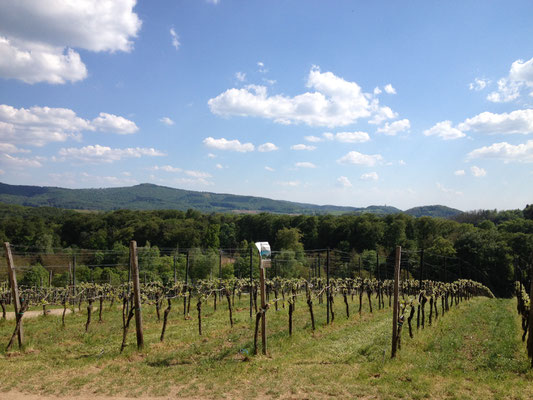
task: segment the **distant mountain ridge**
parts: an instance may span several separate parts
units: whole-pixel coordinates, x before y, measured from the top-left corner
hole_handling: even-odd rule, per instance
[[[46,187],[18,185],[11,185],[0,182],[0,203],[37,207],[43,206],[70,209],[109,211],[119,209],[146,210],[175,209],[181,210],[194,209],[205,213],[214,212],[253,213],[265,212],[287,214],[333,214],[356,213],[370,213],[382,215],[399,213],[404,212],[409,215],[420,216],[426,215],[447,218],[461,213],[462,211],[439,205],[433,206],[416,207],[406,211],[390,206],[372,206],[361,208],[344,206],[324,205],[317,205],[264,198],[260,197],[192,191],[161,186],[146,183],[128,187],[89,189],[71,189],[56,187]]]

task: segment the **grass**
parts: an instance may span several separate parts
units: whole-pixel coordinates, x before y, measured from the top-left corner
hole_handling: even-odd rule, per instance
[[[211,301],[203,306],[203,336],[198,336],[195,304],[191,304],[191,319],[183,319],[183,302],[174,301],[164,342],[159,341],[162,323],[157,321],[154,308],[146,306],[142,309],[146,347],[140,352],[136,351],[134,320],[128,338],[129,345],[121,355],[119,349],[122,336],[120,309],[104,308],[104,323],[98,324],[98,313],[94,312],[89,333],[84,334],[85,312],[66,316],[66,327],[62,328],[60,317],[42,316],[24,321],[26,344],[24,350],[5,353],[5,346],[13,329],[13,321],[0,321],[0,390],[68,396],[78,394],[141,396],[163,396],[178,395],[183,398],[367,398],[400,399],[406,398],[467,399],[491,398],[500,399],[533,399],[533,377],[520,335],[520,327],[513,300],[479,298],[461,304],[426,328],[415,333],[411,340],[405,327],[402,337],[402,348],[394,360],[390,359],[391,310],[387,307],[370,313],[365,303],[362,315],[357,314],[358,303],[350,303],[352,316],[347,320],[341,298],[336,299],[334,324],[325,325],[325,305],[314,304],[317,330],[312,332],[307,305],[302,301],[297,303],[294,318],[293,337],[288,336],[288,309],[268,310],[268,334],[269,356],[251,356],[253,348],[253,323],[249,320],[248,299],[243,296],[234,313],[235,326],[230,328],[226,301],[214,312]]]

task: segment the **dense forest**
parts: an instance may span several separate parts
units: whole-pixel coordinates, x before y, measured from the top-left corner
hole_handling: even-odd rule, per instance
[[[385,270],[396,244],[413,253],[412,272],[417,278],[421,249],[425,252],[426,278],[440,279],[441,275],[434,276],[442,266],[452,272],[454,265],[464,277],[476,279],[490,287],[496,295],[508,295],[516,273],[527,271],[533,263],[533,205],[529,205],[523,210],[501,211],[474,211],[456,216],[455,220],[429,217],[414,217],[403,213],[383,216],[371,214],[353,215],[285,215],[264,213],[249,215],[224,214],[218,213],[206,214],[191,209],[187,211],[169,210],[141,211],[121,210],[105,212],[80,212],[48,208],[23,207],[3,204],[0,208],[0,238],[13,244],[19,252],[51,254],[79,249],[93,249],[91,264],[114,265],[119,258],[126,264],[129,240],[134,240],[147,251],[140,255],[151,259],[145,263],[149,279],[171,279],[173,262],[177,263],[182,276],[185,251],[196,252],[196,264],[191,268],[190,279],[206,278],[217,262],[220,249],[237,254],[219,273],[245,277],[249,258],[248,250],[254,241],[269,241],[279,261],[278,273],[287,277],[304,275],[309,267],[308,251],[318,249],[331,249],[346,257],[346,268],[336,268],[336,275],[350,275],[359,259],[363,261],[363,267],[370,271],[379,267],[381,258]],[[96,273],[111,279],[110,274],[121,274],[111,268],[99,268]],[[180,248],[177,259],[172,257],[172,249]],[[77,269],[83,272],[83,264]],[[68,279],[59,275],[57,279]]]

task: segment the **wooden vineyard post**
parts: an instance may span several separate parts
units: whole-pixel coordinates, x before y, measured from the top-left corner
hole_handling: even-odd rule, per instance
[[[330,250],[328,247],[327,251],[326,268],[326,290],[327,310],[327,324],[331,323],[330,322],[330,311],[331,307],[330,300],[330,286],[329,288],[330,280]]]
[[[130,243],[130,266],[132,274],[134,294],[135,315],[136,329],[137,342],[137,346],[139,350],[143,348],[144,344],[143,333],[140,290],[139,273],[138,259],[137,250],[137,242],[132,240]]]
[[[267,327],[266,316],[266,295],[265,274],[265,270],[261,259],[260,266],[260,271],[261,303],[262,316],[261,320],[262,348],[262,352],[265,356],[267,353],[267,336],[266,331]]]
[[[13,261],[10,245],[7,241],[4,245],[8,270],[9,280],[11,287],[17,323],[21,317],[22,319],[22,315],[18,314],[21,312],[21,306],[16,275],[15,268]],[[20,321],[20,327],[18,331],[18,339],[19,349],[23,346],[24,337],[23,332],[23,328],[22,321]]]
[[[391,358],[394,358],[396,355],[398,335],[398,326],[399,298],[399,289],[400,273],[401,251],[401,246],[396,246],[396,253],[394,273],[394,291],[393,314],[393,318],[392,345]]]
[[[532,300],[530,300],[529,313],[529,334],[527,340],[527,353],[531,360],[531,368],[533,368],[533,307],[531,306]],[[532,265],[529,273],[531,284],[530,282],[529,294],[529,298],[533,300],[533,267]]]
[[[250,248],[250,267],[249,271],[250,275],[249,277],[250,281],[249,285],[250,285],[249,293],[250,295],[250,308],[249,312],[250,316],[250,319],[252,319],[253,311],[252,312],[253,306],[253,294],[254,290],[253,285],[253,250],[254,249]]]

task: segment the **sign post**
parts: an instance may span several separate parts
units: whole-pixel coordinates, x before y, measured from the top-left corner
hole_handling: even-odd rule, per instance
[[[266,300],[265,269],[266,267],[270,266],[271,260],[271,251],[270,246],[268,242],[256,242],[255,244],[259,251],[260,259],[260,285],[261,307],[261,313],[262,352],[265,356],[267,353],[267,338],[266,331],[267,327],[266,318],[267,305]]]

